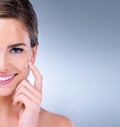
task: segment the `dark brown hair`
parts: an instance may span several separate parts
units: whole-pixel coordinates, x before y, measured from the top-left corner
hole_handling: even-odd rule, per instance
[[[29,0],[0,0],[0,18],[14,18],[19,20],[22,21],[23,24],[27,30],[28,31],[31,43],[31,47],[34,47],[37,43],[38,45],[38,26],[37,17],[32,5]]]

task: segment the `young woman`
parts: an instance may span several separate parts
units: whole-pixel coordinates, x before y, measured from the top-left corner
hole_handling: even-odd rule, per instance
[[[73,126],[70,120],[65,117],[49,112],[41,108],[42,92],[42,77],[39,71],[34,65],[38,44],[38,31],[37,18],[35,13],[31,4],[28,0],[0,0],[0,127],[6,127],[10,126],[11,127],[71,127]],[[35,78],[34,85],[30,83],[27,79],[28,75],[31,70]]]

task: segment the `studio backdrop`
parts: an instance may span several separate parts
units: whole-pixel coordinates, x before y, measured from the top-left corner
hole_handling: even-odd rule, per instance
[[[67,116],[73,121],[76,127],[120,127],[120,85],[120,0],[30,0],[32,3],[37,13],[39,24],[39,46],[36,64],[43,76],[43,98],[42,107],[50,111]]]

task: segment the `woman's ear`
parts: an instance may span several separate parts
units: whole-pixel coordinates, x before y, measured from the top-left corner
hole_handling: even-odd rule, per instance
[[[34,45],[36,46],[32,47],[32,51],[31,62],[34,63],[35,63],[36,56],[38,47],[38,45]]]

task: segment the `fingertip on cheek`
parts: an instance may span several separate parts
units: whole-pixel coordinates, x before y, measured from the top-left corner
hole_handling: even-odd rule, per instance
[[[28,68],[29,63],[28,62],[25,64],[25,68]]]
[[[31,63],[33,62],[29,61],[25,64],[25,68],[27,68],[31,65],[33,64]]]
[[[28,64],[31,65],[32,65],[32,62],[30,60]]]

